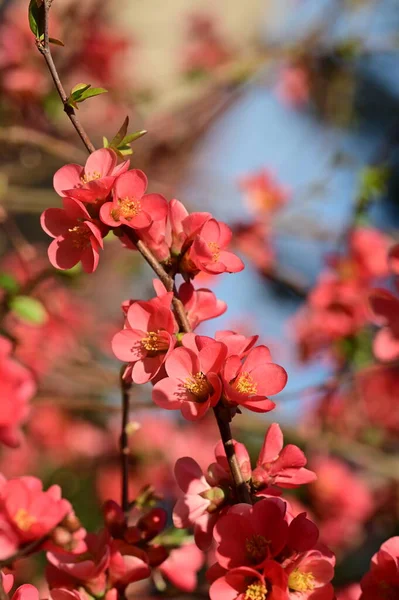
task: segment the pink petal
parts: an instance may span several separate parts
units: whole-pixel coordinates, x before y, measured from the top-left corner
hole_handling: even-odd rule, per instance
[[[141,331],[148,332],[149,330],[148,326],[151,318],[153,314],[153,310],[151,306],[148,302],[143,301],[139,301],[133,303],[129,308],[127,314],[127,321],[129,325],[132,329],[137,329]]]
[[[243,371],[250,373],[253,369],[263,364],[271,362],[271,355],[269,350],[265,345],[261,345],[252,349],[249,353],[244,362]]]
[[[142,338],[145,336],[145,332],[138,330],[125,329],[115,334],[112,340],[112,348],[113,352],[118,359],[124,362],[134,362],[144,357],[146,353],[141,343]]]
[[[115,204],[112,202],[106,202],[101,206],[99,215],[102,222],[111,227],[118,227],[122,224],[120,220],[115,220],[112,213],[115,208]]]
[[[238,373],[242,365],[239,356],[231,356],[226,360],[223,372],[223,377],[226,381],[228,383],[234,379]]]
[[[48,255],[50,263],[56,268],[63,270],[69,269],[76,265],[81,260],[82,249],[75,247],[69,238],[65,238],[59,237],[51,243],[48,249]]]
[[[96,270],[99,263],[99,252],[97,248],[93,245],[84,249],[82,252],[81,257],[82,266],[84,271],[89,274],[94,272]]]
[[[17,588],[17,589],[13,595],[11,600],[39,600],[39,591],[32,585],[28,584],[24,584]]]
[[[287,382],[287,374],[283,367],[280,366],[273,363],[267,363],[254,369],[250,372],[257,384],[257,394],[265,396],[277,394],[284,388]]]
[[[201,468],[195,460],[190,457],[184,457],[177,460],[174,469],[174,473],[177,483],[182,491],[186,494],[198,494],[210,488],[209,484],[206,481]]]
[[[250,399],[245,400],[245,402],[242,402],[242,405],[249,410],[259,413],[269,412],[275,408],[275,403],[268,399],[269,398],[264,399],[258,396],[259,397],[254,397]]]
[[[167,359],[165,365],[166,370],[169,376],[183,381],[192,375],[198,373],[200,370],[197,356],[191,351],[183,347],[179,347],[174,349]]]
[[[180,408],[183,400],[188,398],[188,391],[185,391],[180,381],[174,378],[168,377],[157,382],[152,391],[152,398],[153,402],[162,408],[169,410],[174,410]]]
[[[216,219],[210,218],[212,219],[207,220],[201,229],[201,238],[207,243],[213,242],[219,244],[220,230],[220,225]]]
[[[219,238],[218,243],[221,248],[224,248],[228,246],[232,238],[232,232],[230,228],[224,223],[223,222],[219,222]]]
[[[134,229],[143,229],[148,227],[151,225],[152,219],[149,213],[143,211],[142,209],[139,213],[128,220],[122,217],[120,218],[125,224]]]
[[[231,252],[226,251],[222,251],[219,258],[219,262],[223,264],[228,272],[232,273],[236,273],[242,271],[245,267],[244,263],[238,256]]]
[[[117,157],[114,151],[110,149],[105,148],[101,148],[93,152],[88,158],[86,162],[84,171],[86,175],[90,177],[93,173],[99,173],[103,177],[111,174],[116,165],[117,161]]]
[[[68,190],[72,188],[77,187],[82,185],[81,176],[83,176],[84,170],[82,166],[75,164],[68,164],[58,170],[55,174],[53,180],[53,185],[56,192],[61,196],[65,195],[64,191]]]
[[[264,440],[259,456],[257,463],[258,466],[262,466],[263,464],[272,462],[278,458],[279,454],[283,447],[283,435],[280,426],[276,423],[270,424],[270,426],[265,436]]]
[[[167,201],[162,195],[158,194],[148,194],[142,197],[141,203],[143,211],[149,214],[154,221],[160,220],[166,217],[168,212]]]
[[[200,369],[202,372],[206,373],[210,372],[217,373],[221,370],[222,365],[226,357],[227,351],[227,347],[222,343],[218,342],[214,342],[201,349],[199,353]]]
[[[40,220],[41,226],[44,231],[50,236],[54,238],[61,236],[70,228],[76,224],[75,220],[70,218],[63,209],[59,208],[49,208],[42,213]]]
[[[209,408],[211,402],[207,401],[201,403],[189,401],[184,401],[180,407],[181,413],[183,417],[190,421],[195,421],[203,417]]]
[[[374,339],[373,348],[374,353],[376,357],[380,360],[384,362],[394,360],[399,356],[399,338],[392,331],[392,330],[387,327],[377,333]]]
[[[138,384],[142,384],[146,383],[155,377],[160,369],[164,361],[164,356],[160,355],[161,356],[150,357],[146,356],[146,357],[136,362],[133,367],[132,372],[132,378],[134,382]]]
[[[69,217],[76,220],[81,219],[91,219],[90,215],[84,205],[79,201],[69,197],[63,197],[63,200],[62,200],[64,208],[68,216]]]
[[[134,169],[119,176],[116,180],[114,190],[115,196],[118,198],[133,198],[137,200],[141,199],[145,192],[148,184],[146,175],[140,170]]]

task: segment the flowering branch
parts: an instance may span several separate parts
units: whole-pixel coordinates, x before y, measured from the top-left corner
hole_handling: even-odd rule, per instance
[[[49,41],[49,12],[51,5],[51,0],[44,0],[44,35],[43,40],[37,38],[36,45],[44,58],[64,107],[64,110],[68,116],[89,153],[95,152],[95,148],[77,117],[73,109],[68,103],[68,98],[59,76],[51,53]],[[192,331],[186,312],[176,290],[173,278],[169,276],[160,263],[142,240],[140,240],[134,230],[124,227],[123,231],[135,245],[138,250],[157,275],[168,291],[174,292],[172,301],[175,315],[181,332],[188,333]],[[238,499],[242,502],[251,503],[249,492],[242,475],[236,454],[234,450],[233,440],[229,423],[229,416],[222,406],[214,406],[214,412],[222,439]],[[128,391],[122,382],[123,415],[121,439],[122,467],[123,481],[122,488],[123,505],[127,507],[127,469],[128,465],[126,449],[127,445],[125,438],[126,434],[125,428],[128,411]]]

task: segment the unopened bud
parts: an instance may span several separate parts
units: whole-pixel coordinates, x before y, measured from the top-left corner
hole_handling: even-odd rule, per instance
[[[143,539],[149,540],[153,538],[161,532],[164,528],[166,524],[167,518],[167,514],[165,510],[161,508],[153,508],[142,517],[140,519],[137,525],[143,534]]]
[[[76,513],[71,512],[64,518],[61,524],[65,529],[71,533],[75,533],[77,531],[82,527],[81,523],[79,519],[75,514]]]
[[[164,546],[160,545],[153,545],[155,546],[150,546],[145,549],[148,557],[150,567],[157,567],[167,559],[169,554],[167,550]]]
[[[72,534],[67,530],[63,527],[59,526],[52,531],[51,538],[55,545],[62,547],[66,547],[69,545],[72,540]]]
[[[124,539],[128,544],[132,544],[132,545],[136,544],[142,540],[142,532],[135,526],[128,526],[124,533]]]
[[[118,538],[122,537],[124,532],[126,528],[126,520],[125,515],[122,509],[119,504],[112,500],[107,500],[103,505],[102,510],[104,517],[104,522],[113,537]]]

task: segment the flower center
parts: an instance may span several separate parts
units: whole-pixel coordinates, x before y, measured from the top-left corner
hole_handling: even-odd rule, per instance
[[[209,242],[208,245],[212,253],[212,258],[213,262],[217,262],[219,260],[220,254],[220,246],[215,242]]]
[[[82,224],[83,225],[77,225],[72,228],[69,228],[68,231],[70,234],[73,246],[77,248],[85,248],[89,244],[90,240],[91,232],[86,225]]]
[[[315,585],[314,580],[315,580],[314,576],[310,573],[306,573],[302,572],[298,569],[294,569],[289,576],[288,581],[288,585],[290,589],[295,591],[304,592],[314,589]]]
[[[14,516],[14,521],[20,530],[25,531],[29,530],[32,525],[36,522],[36,518],[29,514],[26,509],[20,508]]]
[[[265,585],[261,583],[254,583],[249,585],[246,591],[245,596],[245,600],[266,600],[267,590]]]
[[[201,401],[206,399],[210,395],[211,391],[211,387],[204,373],[199,372],[196,374],[194,374],[187,378],[184,383],[184,387]]]
[[[142,209],[140,201],[133,198],[125,197],[127,198],[119,199],[119,213],[124,219],[129,220],[136,216],[140,213]]]
[[[161,352],[165,352],[169,347],[169,343],[167,339],[163,336],[161,332],[149,331],[151,332],[147,332],[147,336],[141,339],[141,343],[143,348],[147,351],[147,355],[151,357],[156,355]]]
[[[98,172],[94,171],[90,173],[86,173],[80,178],[83,184],[85,184],[91,181],[102,178],[101,177],[101,174]]]
[[[266,540],[264,536],[258,534],[254,534],[251,538],[247,538],[245,546],[250,559],[257,563],[261,562],[266,557],[267,553],[267,548],[270,541]]]
[[[234,387],[239,393],[247,395],[252,395],[257,393],[257,386],[254,380],[248,372],[242,372],[236,379],[234,383]]]

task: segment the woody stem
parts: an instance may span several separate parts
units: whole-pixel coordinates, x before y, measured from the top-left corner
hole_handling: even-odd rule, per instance
[[[66,113],[89,153],[95,152],[95,148],[85,130],[78,119],[72,107],[68,106],[68,99],[53,60],[49,42],[49,12],[52,0],[44,0],[44,41],[36,40],[37,46],[44,58],[64,107]],[[137,249],[165,286],[167,290],[173,292],[173,308],[181,333],[191,333],[191,327],[185,310],[176,290],[173,278],[166,272],[161,264],[133,229],[125,227],[124,231],[135,245]],[[239,502],[251,503],[249,492],[244,481],[234,449],[233,441],[229,421],[229,417],[221,402],[214,409],[214,414],[218,425]],[[129,390],[125,388],[126,384],[121,377],[122,410],[123,416],[120,442],[121,454],[122,482],[122,504],[128,503],[128,471],[127,436],[126,429],[129,404]]]

